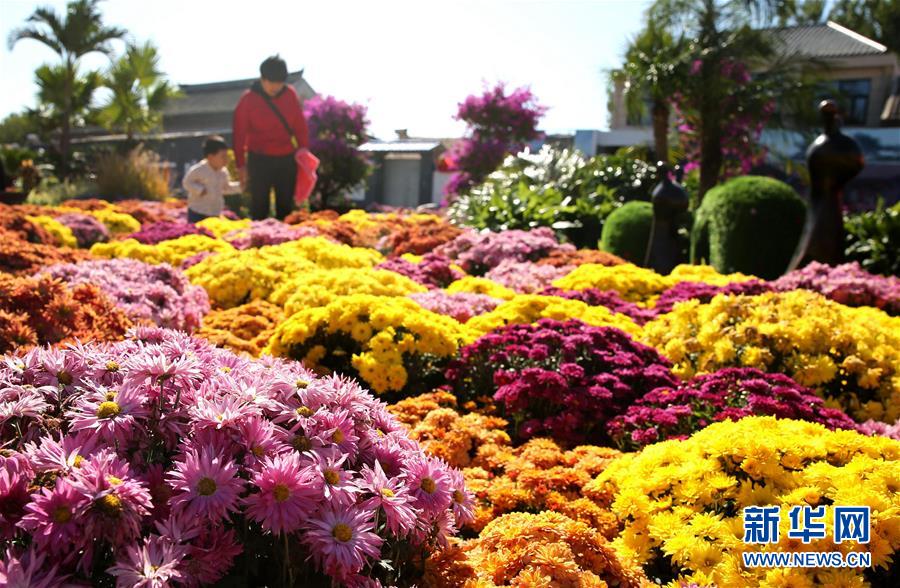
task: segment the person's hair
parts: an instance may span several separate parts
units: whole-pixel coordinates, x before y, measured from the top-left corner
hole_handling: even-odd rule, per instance
[[[286,82],[288,74],[286,62],[277,54],[266,59],[260,64],[260,73],[262,78],[272,82]]]
[[[203,152],[204,156],[212,155],[228,148],[227,144],[222,136],[214,135],[206,138],[203,144]]]

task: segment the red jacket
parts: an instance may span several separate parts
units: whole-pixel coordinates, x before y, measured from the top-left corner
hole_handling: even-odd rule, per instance
[[[261,94],[262,90],[257,81],[253,88],[243,93],[234,112],[233,123],[233,145],[237,167],[244,167],[247,151],[266,155],[281,156],[293,154],[296,150],[291,141],[291,136]],[[292,86],[287,85],[272,101],[279,110],[291,128],[298,141],[300,148],[309,146],[308,129],[298,95]]]

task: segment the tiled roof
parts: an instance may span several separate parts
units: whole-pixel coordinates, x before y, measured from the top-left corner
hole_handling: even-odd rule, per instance
[[[169,117],[188,115],[195,115],[200,113],[229,112],[233,111],[242,93],[249,88],[257,78],[244,79],[202,84],[183,84],[178,87],[184,94],[182,98],[169,101],[164,109],[164,116]],[[293,85],[302,98],[310,98],[313,94],[312,89],[302,77],[302,70],[288,74],[287,83]]]
[[[829,20],[826,24],[780,28],[772,29],[783,44],[783,52],[792,55],[801,55],[814,58],[843,57],[874,55],[880,55],[887,52],[887,47]]]

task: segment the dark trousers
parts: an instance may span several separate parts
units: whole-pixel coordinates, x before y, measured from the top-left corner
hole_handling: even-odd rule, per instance
[[[270,216],[270,190],[274,189],[276,204],[276,218],[283,220],[293,209],[297,167],[293,155],[281,156],[269,156],[252,152],[248,154],[247,168],[249,187],[251,198],[250,213],[253,220],[261,220]]]
[[[202,214],[194,211],[188,208],[187,213],[187,219],[189,223],[196,223],[203,220],[203,219],[208,218],[208,215]]]

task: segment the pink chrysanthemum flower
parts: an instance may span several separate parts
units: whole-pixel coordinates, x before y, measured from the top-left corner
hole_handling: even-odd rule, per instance
[[[65,479],[60,479],[54,489],[42,488],[40,492],[32,495],[32,500],[26,507],[27,513],[18,524],[28,532],[39,547],[57,554],[70,552],[81,543],[84,537],[81,513],[88,505],[87,498],[70,485]]]
[[[380,507],[385,513],[387,527],[395,536],[402,537],[409,533],[415,526],[417,515],[416,511],[412,504],[412,499],[403,480],[396,478],[390,481],[376,460],[374,468],[364,467],[361,471],[362,480],[359,484],[362,491],[373,495],[360,506],[366,509],[377,511]]]
[[[448,468],[441,460],[433,457],[420,456],[412,459],[408,462],[405,476],[408,487],[414,499],[414,505],[432,515],[436,515],[449,507],[452,499],[452,491],[450,485],[450,479],[447,472]]]
[[[82,466],[73,470],[70,480],[73,487],[87,498],[89,502],[85,517],[85,537],[104,537],[115,545],[120,545],[139,536],[142,517],[149,515],[151,504],[150,494],[142,482],[131,477],[128,464],[109,450],[103,450],[83,462]]]
[[[366,564],[368,559],[375,559],[379,557],[382,540],[373,530],[373,512],[365,510],[339,508],[325,508],[309,522],[308,531],[304,539],[309,546],[312,557],[324,572],[340,579],[358,573]]]
[[[352,481],[352,473],[342,467],[348,456],[325,450],[327,451],[312,453],[314,460],[312,467],[313,474],[312,483],[321,498],[335,504],[351,505],[355,500],[355,496],[359,491],[359,487]]]
[[[185,576],[182,581],[189,587],[212,585],[219,581],[228,571],[232,567],[233,561],[243,550],[233,530],[226,530],[220,526],[210,529],[202,529],[198,538],[191,541],[188,547],[188,559],[183,566]]]
[[[474,499],[472,494],[466,489],[464,477],[460,470],[453,468],[448,468],[448,473],[452,500],[451,504],[453,512],[455,516],[457,526],[462,526],[474,520]]]
[[[291,450],[284,439],[286,435],[282,429],[278,429],[269,421],[260,417],[251,417],[242,421],[239,426],[240,432],[240,443],[247,452],[243,461],[245,465],[252,466],[257,464],[267,457],[271,458]]]
[[[34,377],[34,386],[52,386],[68,394],[72,393],[79,384],[87,369],[81,357],[74,353],[68,353],[64,350],[58,349],[41,349],[39,355],[40,369],[36,370]]]
[[[139,420],[143,419],[150,413],[143,405],[144,398],[135,389],[123,388],[118,391],[106,389],[99,389],[86,394],[78,399],[73,410],[67,413],[72,431],[85,430],[99,434],[104,441],[111,444],[118,443],[125,445],[137,429]]]
[[[202,396],[196,399],[196,404],[190,408],[190,415],[195,430],[211,429],[215,430],[228,429],[238,429],[242,420],[254,415],[258,414],[255,408],[231,396],[219,397]]]
[[[45,564],[45,554],[39,552],[33,547],[18,557],[12,549],[7,550],[0,559],[0,586],[11,588],[57,588],[65,584],[66,576],[60,576],[57,572],[57,564],[49,568]]]
[[[130,386],[147,383],[152,392],[159,393],[160,387],[170,382],[174,387],[191,387],[202,379],[202,373],[198,362],[194,359],[182,356],[171,359],[162,353],[156,353],[144,352],[127,362],[125,384]]]
[[[187,516],[197,516],[207,518],[216,522],[227,516],[229,512],[237,510],[238,500],[243,488],[243,481],[237,477],[238,466],[232,461],[223,458],[220,453],[205,446],[198,451],[194,448],[185,453],[184,460],[175,462],[174,469],[169,475],[169,481],[174,491],[171,503],[174,510]]]
[[[8,420],[13,419],[35,419],[42,415],[50,406],[46,401],[41,389],[28,386],[13,385],[0,389],[0,426]]]
[[[14,454],[8,458],[0,453],[0,540],[12,537],[17,531],[16,524],[24,514],[24,507],[29,501],[28,485],[33,477],[33,472],[25,457],[20,454]]]
[[[342,453],[347,455],[351,461],[355,459],[357,452],[359,439],[354,430],[353,422],[347,410],[337,410],[335,411],[320,411],[310,418],[305,428],[309,437],[318,439],[323,447],[335,446]]]
[[[313,481],[313,469],[302,463],[299,454],[293,452],[270,459],[265,459],[259,472],[254,475],[252,483],[260,490],[244,499],[247,506],[247,514],[254,520],[261,523],[262,527],[274,534],[289,533],[299,528],[305,519],[305,515],[314,509],[320,493],[316,491]]]
[[[116,583],[117,588],[168,588],[173,580],[180,580],[182,576],[179,566],[186,554],[186,549],[158,536],[152,535],[144,540],[142,544],[131,546],[127,548],[124,558],[120,558],[107,572],[117,578]]]
[[[41,438],[36,442],[26,444],[23,453],[28,456],[31,464],[37,473],[53,471],[57,472],[62,476],[68,476],[74,468],[81,466],[84,460],[90,458],[95,451],[99,440],[88,432],[83,431],[76,434],[66,435],[57,440],[47,436]]]

